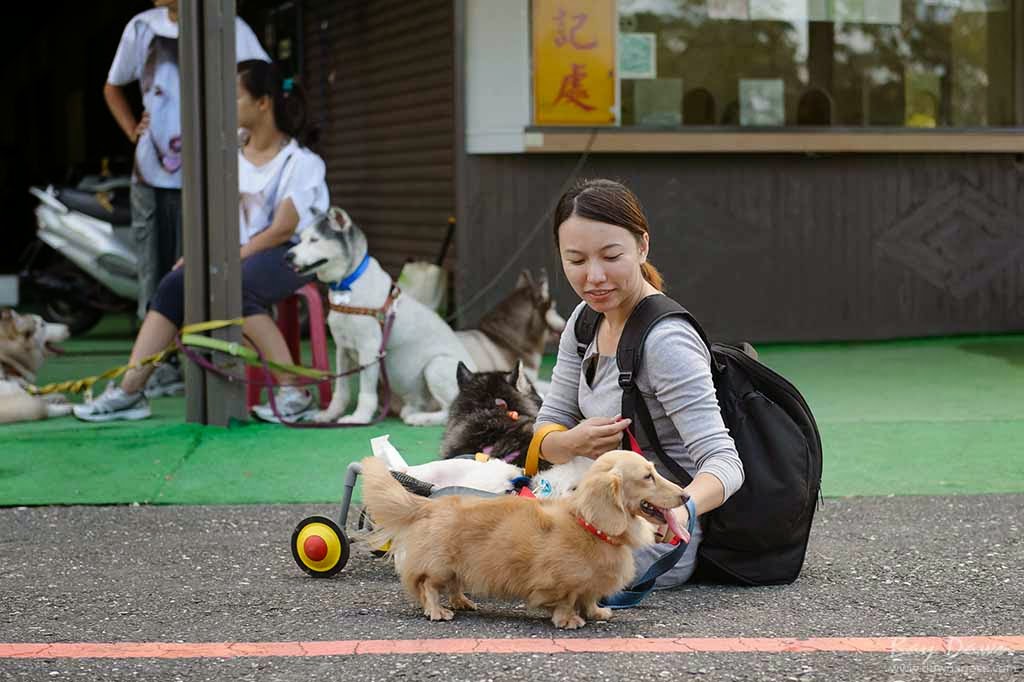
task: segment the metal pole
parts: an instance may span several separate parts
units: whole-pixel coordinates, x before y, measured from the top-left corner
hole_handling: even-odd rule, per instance
[[[241,316],[241,292],[239,254],[235,30],[235,0],[182,0],[179,5],[179,60],[181,77],[183,156],[183,231],[185,262],[185,324],[214,319],[229,319]],[[243,387],[205,373],[190,363],[186,368],[187,422],[227,426],[232,418],[245,419]],[[241,342],[241,330],[235,326],[212,332],[215,338]],[[237,359],[217,359],[221,366],[238,375],[243,369]]]

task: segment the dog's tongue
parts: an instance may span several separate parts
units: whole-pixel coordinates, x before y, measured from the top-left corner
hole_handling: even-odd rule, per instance
[[[686,529],[680,528],[675,515],[672,510],[666,509],[661,509],[662,512],[667,522],[669,528],[675,536],[679,538],[684,542],[689,543],[690,539],[690,536]]]
[[[57,345],[51,342],[47,342],[43,345],[47,351],[55,355],[61,355],[65,353],[64,349]]]

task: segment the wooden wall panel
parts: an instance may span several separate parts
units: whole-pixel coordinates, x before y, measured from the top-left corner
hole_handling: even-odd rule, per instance
[[[452,7],[449,0],[348,0],[329,2],[307,2],[303,8],[305,80],[314,121],[320,123],[321,135],[315,148],[325,159],[332,204],[345,208],[368,235],[371,252],[394,277],[408,258],[435,260],[439,254],[450,215],[454,214],[454,109]],[[449,249],[448,264],[454,265],[454,245]]]
[[[1024,330],[1024,163],[1019,156],[986,154],[870,155],[618,155],[589,156],[580,174],[624,180],[640,196],[652,227],[652,260],[667,278],[669,293],[693,311],[715,337],[727,340],[773,341],[867,339]],[[558,154],[466,156],[465,220],[458,234],[459,252],[473,255],[460,261],[459,301],[468,305],[461,323],[469,326],[499,300],[521,268],[547,266],[561,313],[568,314],[578,301],[561,272],[554,248],[549,215],[579,156]],[[484,234],[488,249],[468,250]],[[501,272],[494,286],[473,301],[492,281]]]

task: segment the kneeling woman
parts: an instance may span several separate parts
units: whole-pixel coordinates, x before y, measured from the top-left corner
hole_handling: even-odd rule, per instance
[[[282,81],[274,64],[260,61],[244,61],[238,65],[237,93],[238,120],[245,140],[239,151],[239,205],[244,333],[270,361],[291,363],[291,357],[283,337],[269,313],[271,305],[287,297],[311,279],[296,274],[285,262],[285,255],[296,239],[296,232],[313,221],[314,211],[325,212],[330,207],[323,159],[297,142],[306,115],[301,90],[290,81]],[[164,277],[149,304],[148,311],[129,357],[133,365],[168,346],[184,320],[184,274],[181,261]],[[94,402],[74,407],[75,416],[86,421],[134,420],[146,418],[152,413],[142,390],[153,366],[129,369],[120,386],[112,385]],[[282,416],[292,419],[308,410],[312,402],[309,392],[285,384],[278,392],[277,405]],[[253,408],[257,417],[274,419],[268,405]],[[291,380],[285,375],[277,378],[283,385]]]

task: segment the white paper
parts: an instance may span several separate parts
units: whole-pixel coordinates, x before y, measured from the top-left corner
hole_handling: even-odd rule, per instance
[[[407,471],[408,467],[407,463],[399,452],[389,441],[389,435],[384,435],[370,439],[371,451],[374,457],[381,459],[386,463],[389,469],[401,472]]]

